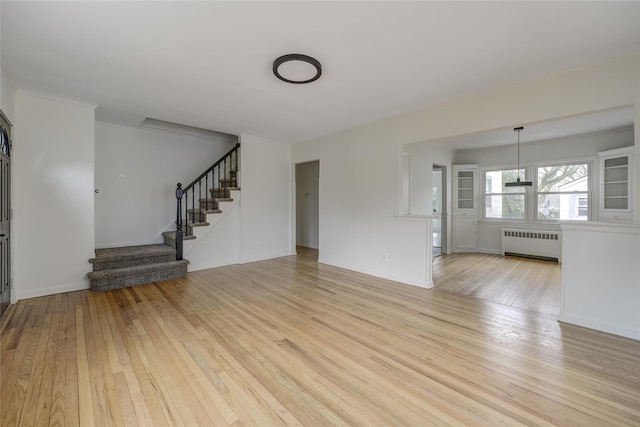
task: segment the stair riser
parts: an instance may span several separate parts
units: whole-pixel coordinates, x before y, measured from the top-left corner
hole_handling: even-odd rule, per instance
[[[90,282],[91,290],[96,291],[101,291],[126,287],[176,278],[185,276],[187,273],[187,264],[182,265],[166,269],[138,274],[132,274],[119,277],[102,279],[91,279]]]
[[[208,203],[202,200],[201,199],[199,208],[201,209],[208,210],[217,210],[218,208],[218,203],[210,200],[209,199]]]
[[[184,227],[183,228],[183,238],[184,240],[188,240],[195,239],[194,234],[193,236],[193,231],[195,227],[190,226],[189,225],[188,230],[186,226]],[[175,248],[176,243],[175,239],[172,238],[165,235],[164,237],[163,235],[164,240],[164,244],[165,244],[174,248]]]
[[[165,235],[163,235],[164,240],[164,244],[174,248],[176,247],[176,243],[175,239],[173,239]]]
[[[189,215],[188,222],[196,222],[194,223],[201,222],[206,222],[206,216],[208,215],[201,213],[195,213],[189,212],[188,215]]]
[[[230,197],[231,197],[231,191],[230,189],[216,188],[217,189],[212,189],[208,191],[211,193],[211,197],[215,198],[216,199],[224,199]]]
[[[212,198],[230,198],[231,196],[231,190],[229,189],[211,189],[210,192]]]
[[[119,260],[108,260],[104,261],[96,260],[93,263],[93,271],[97,271],[120,268],[151,264],[174,261],[175,259],[175,253],[142,258],[131,258]]]
[[[234,178],[230,179],[221,179],[219,182],[220,187],[237,187],[237,180]]]

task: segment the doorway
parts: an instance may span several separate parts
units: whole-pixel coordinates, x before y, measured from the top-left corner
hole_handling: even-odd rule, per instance
[[[296,227],[296,249],[299,254],[304,253],[305,256],[314,255],[317,261],[319,246],[319,161],[312,161],[295,165]]]
[[[435,257],[447,252],[447,223],[446,194],[447,190],[446,185],[446,167],[441,165],[434,164],[432,174],[432,208],[433,240],[432,255]]]
[[[11,127],[9,121],[0,110],[0,317],[4,314],[11,302],[11,229],[10,225],[11,219],[11,172],[10,168],[11,164],[10,160],[11,152]]]

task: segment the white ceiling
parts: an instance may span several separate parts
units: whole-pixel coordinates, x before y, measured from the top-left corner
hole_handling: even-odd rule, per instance
[[[100,118],[135,125],[147,117],[234,134],[250,134],[280,142],[296,142],[555,73],[608,58],[640,51],[640,2],[482,2],[398,2],[271,2],[267,1],[201,2],[27,2],[1,1],[2,64],[20,87],[97,105]],[[324,75],[310,85],[289,85],[275,78],[271,71],[273,59],[288,53],[304,53],[321,61]]]

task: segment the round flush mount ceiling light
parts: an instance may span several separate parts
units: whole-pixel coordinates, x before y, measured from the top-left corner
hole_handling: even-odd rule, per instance
[[[295,84],[303,84],[310,83],[318,79],[322,73],[322,66],[316,59],[306,55],[300,54],[289,54],[278,57],[273,63],[273,74],[279,79],[285,82]]]

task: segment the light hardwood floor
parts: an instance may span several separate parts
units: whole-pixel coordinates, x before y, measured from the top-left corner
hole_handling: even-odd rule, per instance
[[[556,262],[514,257],[507,257],[500,255],[476,253],[458,253],[441,255],[433,260],[433,280],[437,288],[475,297],[511,306],[528,309],[538,312],[559,315],[561,307],[561,266]]]
[[[294,256],[191,273],[186,278],[98,293],[84,291],[19,301],[0,322],[1,380],[0,425],[118,426],[187,425],[217,426],[236,425],[360,425],[367,426],[416,425],[583,425],[640,425],[640,342],[558,323],[554,317],[436,289],[426,290],[315,263],[312,258]]]

